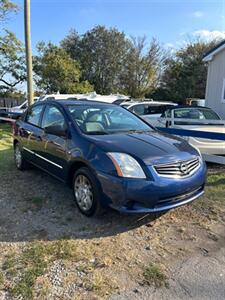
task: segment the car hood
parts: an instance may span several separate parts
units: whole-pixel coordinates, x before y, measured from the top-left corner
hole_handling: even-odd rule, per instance
[[[159,132],[160,131],[151,131],[153,132],[133,133],[124,133],[105,135],[96,136],[91,136],[90,139],[103,150],[106,152],[120,152],[127,153],[131,155],[140,161],[141,160],[147,165],[172,162],[179,160],[186,160],[190,159],[194,155],[198,155],[198,152],[183,139]]]

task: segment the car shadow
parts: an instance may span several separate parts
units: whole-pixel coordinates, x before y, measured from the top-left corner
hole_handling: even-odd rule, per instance
[[[13,167],[3,171],[0,186],[0,242],[15,242],[41,240],[76,239],[90,239],[102,237],[112,236],[135,229],[141,226],[147,226],[152,227],[156,220],[163,214],[140,214],[136,215],[122,214],[109,209],[100,217],[95,217],[89,218],[84,216],[78,211],[73,198],[72,190],[67,186],[53,178],[47,174],[35,168],[22,172]]]

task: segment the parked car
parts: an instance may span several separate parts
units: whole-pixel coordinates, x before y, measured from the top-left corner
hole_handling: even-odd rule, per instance
[[[28,102],[27,100],[25,101],[21,104],[17,106],[11,107],[13,108],[9,108],[5,111],[7,112],[7,117],[14,119],[17,119],[24,113],[28,106]],[[40,98],[38,97],[34,97],[34,102],[38,100]]]
[[[11,108],[8,109],[8,111],[9,117],[11,113],[13,116],[14,112],[16,114],[21,114],[27,109],[28,105],[28,101],[27,100],[25,101],[21,104],[17,106],[15,106]]]
[[[138,117],[119,106],[99,102],[62,100],[64,101],[45,101],[39,102],[30,107],[20,120],[15,123],[13,141],[16,167],[20,170],[25,169],[28,164],[33,164],[64,182],[71,184],[77,206],[82,213],[88,216],[99,213],[102,208],[110,207],[122,212],[133,213],[144,213],[164,211],[191,202],[203,194],[206,174],[206,168],[199,152],[185,141],[179,138],[163,134],[156,130]]]
[[[221,119],[218,114],[211,109],[206,107],[177,106],[168,108],[158,120],[158,126],[195,130],[209,132],[214,132],[225,133],[225,128],[224,124],[221,124]],[[198,148],[200,152],[206,154],[225,155],[225,141],[206,139],[194,137],[186,137],[187,141],[192,145]],[[218,124],[209,124],[212,120],[216,122],[218,121]],[[173,126],[172,124],[171,119],[176,119]]]
[[[139,116],[147,122],[154,126],[156,126],[158,122],[158,119],[166,109],[176,106],[178,104],[167,102],[161,102],[155,101],[145,102],[146,101],[132,104],[126,108]]]
[[[45,94],[47,95],[43,95],[38,98],[38,101],[55,100],[63,100],[72,99],[76,100],[85,98],[85,94]]]
[[[134,104],[137,104],[141,102],[131,100],[129,101],[125,101],[120,104],[120,106],[122,106],[124,108],[128,109],[128,107]]]
[[[97,101],[109,103],[119,105],[123,102],[126,101],[130,100],[130,97],[128,96],[118,94],[102,95],[96,93],[96,92],[93,92],[85,94],[84,95],[83,99],[84,98],[91,101]]]

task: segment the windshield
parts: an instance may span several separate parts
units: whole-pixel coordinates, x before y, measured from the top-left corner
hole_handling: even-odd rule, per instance
[[[220,120],[220,118],[215,112],[210,109],[199,108],[195,107],[197,108],[183,108],[174,110],[174,117],[177,118],[191,119],[200,120]]]
[[[88,104],[84,105],[69,105],[68,108],[71,115],[81,130],[83,132],[87,134],[110,134],[122,132],[128,132],[135,131],[133,132],[142,131],[152,131],[153,129],[138,118],[128,111],[118,106],[104,105],[99,105]]]

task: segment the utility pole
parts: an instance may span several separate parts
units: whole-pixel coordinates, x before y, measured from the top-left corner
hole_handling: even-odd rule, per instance
[[[24,0],[24,18],[25,36],[25,40],[26,56],[26,60],[27,80],[27,89],[28,105],[29,107],[32,103],[33,105],[33,88],[32,69],[32,56],[31,43],[30,24],[30,0]]]

